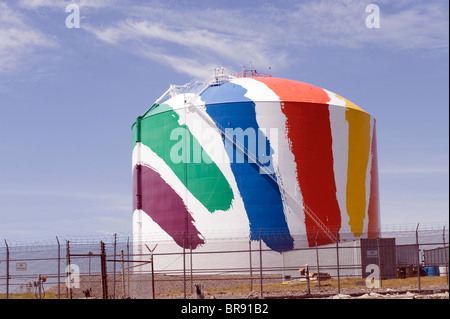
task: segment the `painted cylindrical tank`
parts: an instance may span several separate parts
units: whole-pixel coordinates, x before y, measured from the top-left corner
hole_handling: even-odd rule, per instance
[[[274,251],[286,251],[294,248],[329,244],[340,240],[364,237],[377,238],[379,226],[379,203],[375,119],[360,107],[333,92],[303,82],[254,74],[249,75],[216,77],[204,86],[189,90],[194,86],[171,87],[169,99],[158,101],[133,124],[133,186],[134,234],[139,237],[146,233],[161,234],[181,247],[198,248],[208,243],[208,239],[222,235],[248,236],[252,240],[262,240],[267,247]]]

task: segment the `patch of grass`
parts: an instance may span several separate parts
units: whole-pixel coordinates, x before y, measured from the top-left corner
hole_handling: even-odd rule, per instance
[[[307,285],[306,281],[293,281],[288,284],[275,283],[277,284],[263,284],[264,293],[295,293],[302,294],[307,292]],[[410,277],[403,279],[383,279],[381,288],[386,289],[388,288],[396,290],[414,290],[418,289],[418,277]],[[324,292],[337,293],[338,285],[338,280],[334,278],[321,280],[320,289],[318,281],[310,281],[310,285],[311,293]],[[250,293],[250,284],[229,288],[220,287],[214,288],[205,288],[205,293],[215,294],[219,293],[224,294],[246,294]],[[447,278],[436,276],[434,277],[421,277],[421,290],[433,289],[437,287],[448,287]],[[366,283],[364,278],[342,278],[339,283],[341,289],[353,289],[366,290]],[[9,299],[36,299],[34,293],[13,293],[9,294]],[[163,292],[156,290],[156,298],[173,295],[183,296],[183,290],[178,290]],[[56,299],[57,295],[54,292],[46,291],[45,299]],[[259,293],[260,289],[259,280],[253,283],[253,292]],[[187,296],[192,296],[189,285],[186,292]],[[6,294],[0,294],[0,299],[6,299]],[[65,294],[61,294],[61,298],[66,298]]]
[[[30,292],[25,292],[27,293],[10,293],[9,295],[9,299],[37,299],[36,295],[35,294]],[[51,292],[47,292],[46,291],[45,296],[43,294],[40,296],[46,297],[42,299],[57,299],[57,295]],[[6,294],[0,294],[0,299],[6,299]],[[65,298],[62,296],[61,294],[61,298]]]
[[[387,279],[382,281],[382,286],[388,288],[392,288],[413,287],[418,288],[418,277],[409,277],[402,279]],[[447,285],[447,281],[446,277],[434,276],[430,277],[424,276],[426,277],[420,277],[421,288],[429,288],[434,286]]]
[[[341,289],[363,289],[367,286],[364,278],[342,278],[339,283],[337,279],[333,278],[331,279],[322,280],[320,286],[321,290],[330,290],[337,289],[339,284]],[[418,289],[418,277],[409,277],[404,279],[383,279],[381,283],[381,288],[402,289]],[[306,281],[297,281],[290,284],[278,284],[264,285],[264,290],[272,292],[295,292],[306,291],[307,287]],[[434,277],[421,277],[421,289],[432,289],[433,287],[447,285],[447,281],[446,277],[440,277],[436,276]],[[310,287],[311,291],[315,290],[319,290],[319,283],[316,281],[310,281]]]
[[[336,278],[330,278],[332,279],[321,280],[320,287],[317,281],[310,281],[310,286],[311,292],[326,291],[337,291],[339,285],[341,289],[366,289],[366,283],[364,278],[342,278],[339,283]],[[265,293],[307,293],[307,285],[306,281],[293,281],[292,283],[286,284],[264,284],[263,289]],[[418,277],[410,277],[403,279],[383,279],[381,288],[387,288],[399,290],[404,289],[418,289]],[[439,277],[421,277],[421,289],[432,289],[438,286],[442,287],[447,285],[447,281],[446,277]],[[240,286],[241,287],[227,288],[207,289],[208,292],[213,293],[217,292],[226,293],[250,293],[250,285]],[[253,285],[253,291],[259,292],[260,288],[259,283]]]

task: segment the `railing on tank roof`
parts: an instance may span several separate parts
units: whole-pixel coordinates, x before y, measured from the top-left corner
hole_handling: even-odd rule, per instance
[[[210,78],[205,81],[201,81],[194,79],[187,83],[183,85],[177,85],[171,84],[167,91],[156,100],[153,107],[158,105],[168,99],[176,96],[180,94],[195,94],[189,100],[193,101],[205,90],[210,86],[220,85],[224,83],[228,82],[234,78],[251,77],[271,77],[271,75],[266,73],[256,72],[258,71],[253,69],[247,70],[244,67],[244,71],[237,73],[237,72],[224,67],[213,68]]]
[[[251,70],[247,70],[243,69],[245,70],[238,74],[237,75],[236,77],[242,78],[249,77],[271,77],[271,75],[270,74],[257,72],[257,70],[249,69]]]
[[[214,68],[210,77],[206,81],[202,81],[195,79],[193,79],[189,82],[183,85],[177,85],[171,84],[167,91],[163,94],[154,102],[154,106],[158,105],[163,102],[170,98],[174,97],[180,94],[191,94],[195,95],[188,99],[193,100],[197,98],[200,94],[210,86],[219,85],[228,82],[232,79],[237,77],[237,72],[231,70],[224,67]]]
[[[155,101],[155,104],[159,104],[170,98],[174,97],[180,94],[191,93],[195,93],[201,90],[199,89],[204,85],[204,81],[199,81],[194,79],[187,83],[183,85],[177,85],[171,84],[167,91],[162,95]]]

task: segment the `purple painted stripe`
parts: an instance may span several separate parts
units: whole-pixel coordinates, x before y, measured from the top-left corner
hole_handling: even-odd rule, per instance
[[[183,238],[185,247],[195,249],[196,247],[205,243],[203,237],[194,224],[194,219],[186,207],[182,199],[162,177],[155,171],[151,168],[144,165],[136,165],[133,174],[133,194],[136,194],[133,199],[133,209],[141,209],[168,234],[172,237],[175,242],[181,247],[183,247]]]

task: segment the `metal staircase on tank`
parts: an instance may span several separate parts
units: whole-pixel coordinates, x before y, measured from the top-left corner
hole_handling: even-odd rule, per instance
[[[274,173],[269,171],[267,167],[260,162],[257,157],[253,154],[241,143],[231,136],[228,135],[223,127],[217,122],[204,113],[205,111],[205,107],[197,102],[200,96],[208,87],[227,82],[232,78],[236,77],[234,76],[226,74],[220,74],[220,76],[216,75],[212,80],[205,82],[205,84],[201,86],[197,93],[188,98],[185,102],[186,107],[191,111],[195,112],[209,125],[214,129],[218,130],[222,137],[226,139],[230,142],[245,156],[254,163],[277,184],[282,190],[286,194],[294,201],[317,226],[331,241],[333,243],[337,241],[336,236],[330,230],[317,216],[308,206],[301,202],[281,184],[277,180]]]

